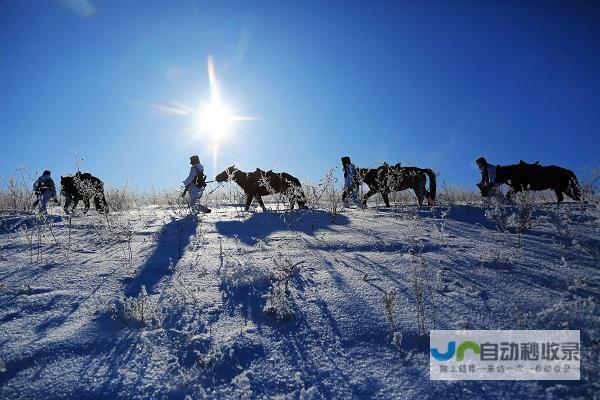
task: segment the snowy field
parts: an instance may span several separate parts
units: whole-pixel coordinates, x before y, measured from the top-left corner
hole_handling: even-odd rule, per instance
[[[146,204],[102,216],[93,211],[68,217],[56,206],[48,222],[40,221],[33,213],[4,211],[0,217],[0,399],[37,398],[231,399],[250,398],[308,399],[341,398],[415,399],[490,398],[598,398],[600,394],[600,273],[600,212],[597,204],[545,203],[502,209],[471,203],[419,208],[410,201],[394,208],[344,209],[337,211],[323,207],[291,212],[245,212],[233,205],[217,205],[210,214],[192,218],[181,207]],[[581,329],[582,350],[582,381],[468,382],[429,381],[428,330],[433,329]]]

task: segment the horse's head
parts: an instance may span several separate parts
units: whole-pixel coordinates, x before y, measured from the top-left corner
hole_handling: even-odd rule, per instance
[[[229,180],[234,175],[236,171],[240,171],[233,165],[232,165],[220,173],[215,177],[215,181],[220,183]]]
[[[73,178],[74,177],[68,176],[61,176],[61,186],[68,186],[72,184]]]

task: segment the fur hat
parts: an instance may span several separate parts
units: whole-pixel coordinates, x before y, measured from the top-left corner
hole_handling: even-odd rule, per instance
[[[190,164],[195,165],[195,164],[199,164],[200,162],[199,157],[198,155],[194,155],[190,157]]]
[[[50,176],[51,174],[52,173],[48,170],[45,170],[42,175],[45,176]]]
[[[345,164],[350,164],[351,162],[350,157],[346,156],[345,156],[341,158],[342,164],[347,165]]]

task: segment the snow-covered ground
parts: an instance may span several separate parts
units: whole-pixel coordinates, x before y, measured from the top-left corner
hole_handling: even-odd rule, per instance
[[[600,276],[599,272],[600,222],[598,206],[569,203],[535,205],[532,227],[523,234],[501,232],[479,204],[429,208],[406,205],[398,209],[344,209],[334,223],[326,210],[244,213],[234,206],[221,206],[197,220],[175,208],[146,206],[102,216],[94,212],[67,217],[56,207],[48,223],[37,220],[34,214],[3,212],[0,217],[0,398],[194,398],[266,398],[299,399],[344,398],[419,399],[432,398],[593,398],[600,394]],[[419,334],[418,316],[424,316],[424,329],[580,329],[583,350],[582,381],[468,382],[429,381],[428,337]],[[423,306],[419,308],[416,293],[422,293]]]

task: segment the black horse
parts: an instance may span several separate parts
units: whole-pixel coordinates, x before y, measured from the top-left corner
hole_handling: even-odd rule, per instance
[[[103,182],[98,178],[88,173],[77,172],[74,176],[61,177],[61,192],[66,199],[64,209],[66,214],[71,213],[76,207],[79,201],[83,200],[85,208],[83,213],[87,213],[90,207],[90,199],[93,199],[96,210],[100,213],[108,213],[108,205],[104,193]]]
[[[581,201],[581,189],[576,176],[572,171],[564,168],[552,165],[548,166],[543,166],[538,163],[530,164],[520,160],[519,164],[515,164],[506,166],[496,166],[496,173],[495,184],[507,184],[510,188],[506,195],[509,200],[516,193],[525,190],[541,191],[549,189],[554,191],[560,204],[564,199],[563,193],[576,201]],[[487,197],[489,193],[489,188],[478,184],[483,197]]]
[[[215,182],[223,182],[229,180],[235,181],[244,191],[247,196],[245,210],[248,211],[254,197],[265,212],[266,208],[262,200],[262,196],[280,193],[286,194],[290,201],[291,210],[297,201],[299,208],[306,208],[305,203],[305,197],[301,187],[300,181],[295,177],[284,172],[278,173],[271,171],[263,171],[257,168],[256,171],[247,173],[240,170],[233,165],[216,176]]]
[[[436,188],[436,177],[434,172],[430,169],[425,169],[414,167],[403,167],[398,164],[391,166],[386,163],[376,169],[369,169],[361,168],[359,171],[359,182],[367,184],[370,190],[364,195],[363,204],[366,208],[368,198],[377,193],[381,193],[386,206],[390,208],[389,193],[395,191],[400,191],[412,188],[417,198],[420,207],[426,197],[428,201],[428,205],[432,206],[435,204]],[[426,188],[427,175],[429,178],[429,192]]]

